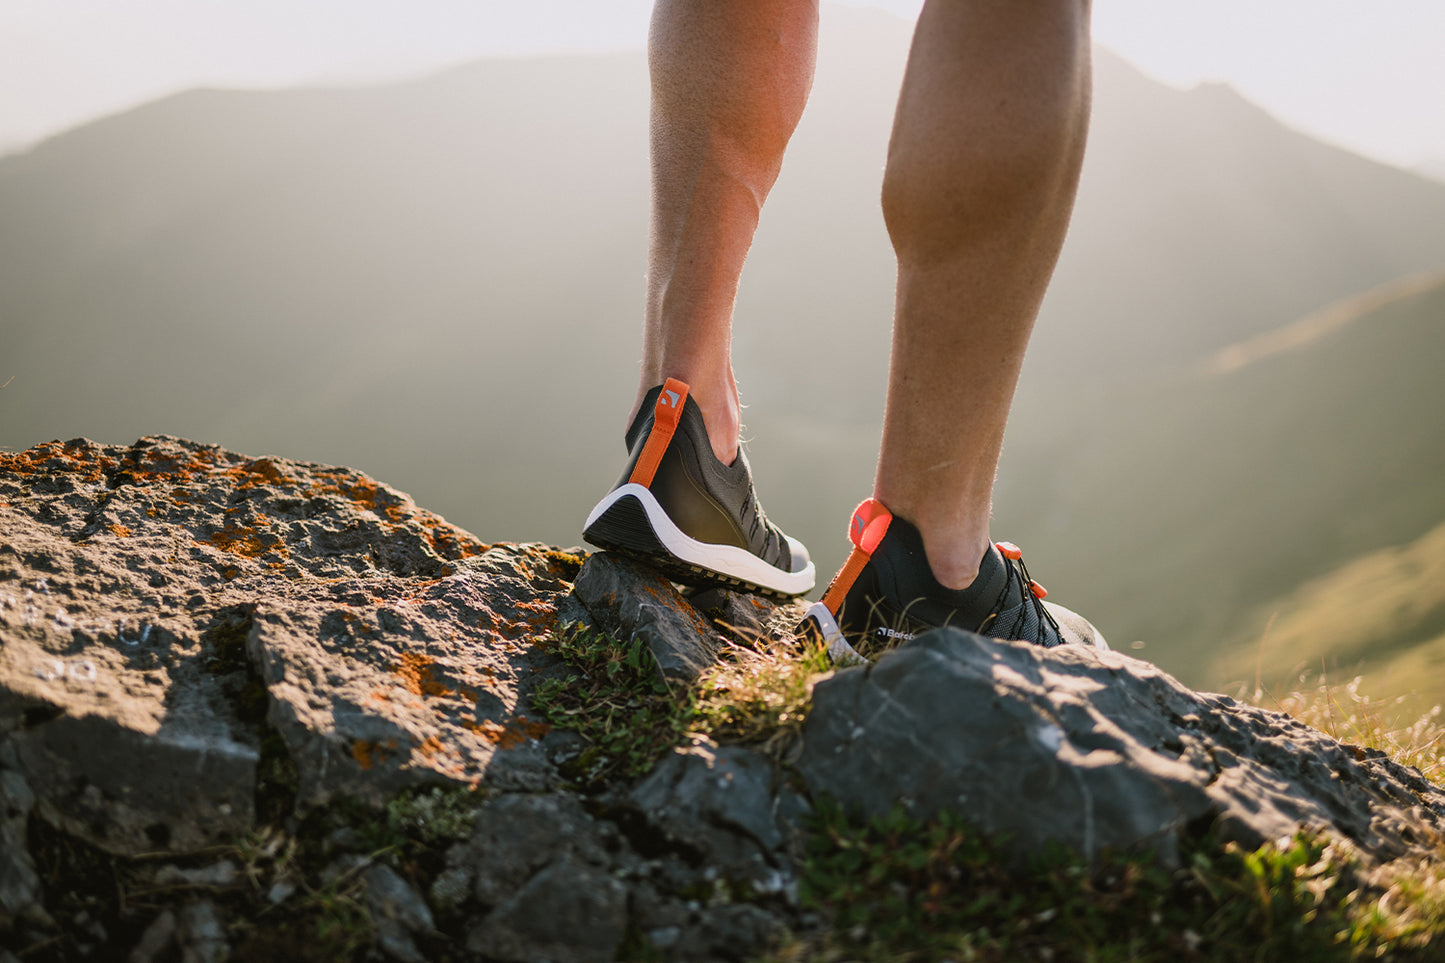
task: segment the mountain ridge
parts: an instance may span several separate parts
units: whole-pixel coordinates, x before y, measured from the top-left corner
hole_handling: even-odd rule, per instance
[[[593,500],[614,481],[631,394],[646,239],[646,70],[641,54],[461,65],[399,86],[182,95],[0,161],[0,310],[14,382],[0,395],[0,446],[23,447],[48,437],[126,438],[159,432],[216,439],[227,446],[355,464],[396,481],[469,529],[569,544]],[[999,473],[996,531],[1024,544],[1043,579],[1095,619],[1139,628],[1172,670],[1175,626],[1133,619],[1124,586],[1147,584],[1192,609],[1199,603],[1087,517],[1095,510],[1071,498],[1079,463],[1178,390],[1213,352],[1282,327],[1343,297],[1445,264],[1445,187],[1304,139],[1218,88],[1178,93],[1099,53],[1093,132],[1073,225],[1030,350]],[[892,259],[875,198],[908,31],[896,21],[828,8],[816,84],[744,274],[734,344],[751,456],[769,514],[808,544],[823,571],[842,563],[842,521],[872,486],[892,307]],[[1140,527],[1172,527],[1166,498],[1104,501]],[[1407,350],[1396,363],[1418,367],[1424,356]]]

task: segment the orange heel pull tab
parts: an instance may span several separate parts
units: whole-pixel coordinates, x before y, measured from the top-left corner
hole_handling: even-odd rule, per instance
[[[880,501],[869,497],[859,504],[852,517],[849,528],[849,537],[855,546],[871,556],[884,536],[892,520],[892,515]]]
[[[996,547],[1005,558],[1016,561],[1022,559],[1022,552],[1020,548],[1013,543],[1005,541],[995,542]]]
[[[849,524],[849,537],[854,546],[844,565],[828,588],[822,602],[836,618],[848,593],[884,536],[892,519],[891,513],[876,499],[869,498],[864,500],[855,511]]]
[[[647,487],[651,485],[657,470],[675,432],[689,391],[689,386],[684,382],[669,378],[664,385],[654,408],[654,424],[640,456],[628,481]]]

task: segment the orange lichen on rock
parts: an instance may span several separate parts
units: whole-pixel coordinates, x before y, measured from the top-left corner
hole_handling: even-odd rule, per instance
[[[553,549],[544,550],[541,554],[548,564],[548,575],[570,582],[575,578],[585,560],[585,556]]]
[[[86,482],[100,483],[107,472],[114,470],[118,464],[117,460],[103,454],[95,449],[88,449],[73,442],[52,441],[18,452],[0,452],[0,472],[22,475],[62,472],[77,474]]]
[[[165,449],[151,448],[140,453],[135,464],[129,466],[129,474],[134,483],[147,484],[163,481],[174,483],[185,483],[212,472],[217,464],[217,451],[205,449],[184,453],[188,456],[183,460]]]
[[[478,556],[486,552],[491,546],[482,542],[463,530],[447,522],[443,519],[429,512],[422,511],[417,519],[424,528],[426,538],[434,550],[445,556],[456,558],[466,558]]]
[[[515,639],[549,635],[555,627],[557,618],[556,608],[553,603],[542,601],[516,603],[514,608],[523,614],[523,618],[505,624],[501,630],[503,634]]]
[[[430,697],[475,699],[476,691],[464,688],[459,689],[445,684],[436,678],[436,663],[434,659],[421,653],[408,653],[402,654],[399,664],[392,667],[392,672],[400,678],[403,686],[414,695]]]
[[[341,477],[344,473],[334,470],[319,470],[315,473],[321,480],[313,484],[314,491],[320,494],[330,494],[342,497],[391,522],[403,521],[407,513],[402,499],[394,493],[387,491],[377,482],[364,476]],[[383,497],[387,500],[388,504],[383,504]]]
[[[264,457],[252,460],[228,470],[227,473],[245,479],[237,488],[242,489],[257,487],[263,484],[281,485],[286,483],[286,478],[272,459]]]
[[[111,524],[106,527],[114,534],[119,537],[128,537],[133,534],[130,528],[117,524]]]
[[[446,750],[445,746],[437,736],[431,735],[422,741],[417,747],[417,752],[424,758],[429,759]]]
[[[352,758],[365,770],[370,770],[376,765],[385,761],[392,750],[396,748],[394,740],[389,740],[385,747],[371,740],[358,739],[352,742],[351,751]]]
[[[468,723],[465,727],[487,742],[503,750],[514,748],[527,740],[540,739],[550,731],[551,726],[544,722],[532,722],[521,715],[503,725],[488,721]]]
[[[197,545],[209,545],[230,553],[249,558],[255,558],[273,551],[284,557],[290,555],[281,539],[273,535],[264,536],[253,528],[229,525],[205,539],[196,540]]]

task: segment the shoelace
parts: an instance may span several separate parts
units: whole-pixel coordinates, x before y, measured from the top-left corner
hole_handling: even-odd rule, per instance
[[[779,555],[778,549],[781,543],[781,533],[766,517],[754,492],[750,490],[749,495],[741,508],[748,531],[747,538],[749,545],[757,544],[758,527],[763,526],[763,537],[758,556],[771,564],[777,560]]]
[[[1008,600],[1011,588],[1017,585],[1022,597],[1018,606],[1018,613],[1007,627],[1003,637],[1014,638],[1021,634],[1028,624],[1028,608],[1032,607],[1042,637],[1039,641],[1049,648],[1063,642],[1060,626],[1041,601],[1047,593],[1039,583],[1032,579],[1017,547],[1005,542],[996,544],[1004,558],[1007,576],[1004,588],[994,605],[994,613],[984,624],[980,631],[986,630],[1001,613]],[[1053,635],[1051,640],[1045,627],[1051,628]]]

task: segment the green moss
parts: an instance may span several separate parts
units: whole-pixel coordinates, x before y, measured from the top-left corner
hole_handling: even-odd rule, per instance
[[[680,741],[690,714],[691,693],[671,690],[663,683],[651,653],[640,640],[625,644],[604,634],[569,624],[554,631],[545,646],[570,666],[565,676],[543,680],[531,696],[532,706],[551,724],[576,731],[588,741],[588,747],[568,765],[570,776],[591,784],[613,777],[631,778],[649,770],[662,754]]]

